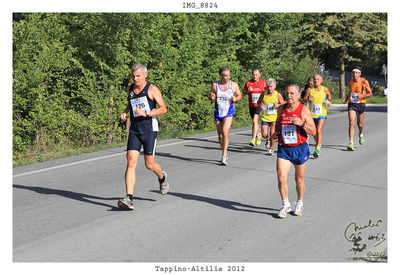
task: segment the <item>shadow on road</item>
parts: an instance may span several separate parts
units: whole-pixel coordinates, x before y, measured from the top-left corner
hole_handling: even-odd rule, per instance
[[[187,137],[186,137],[180,137],[176,139],[188,140],[197,141],[206,142],[218,144],[218,141],[215,137],[215,140],[212,140],[204,138]]]
[[[172,195],[183,199],[199,201],[211,204],[216,206],[225,208],[231,210],[247,212],[263,214],[271,215],[272,216],[276,216],[276,212],[270,213],[272,212],[257,211],[252,209],[263,210],[277,211],[280,209],[267,208],[263,207],[259,207],[246,204],[243,204],[239,202],[225,200],[212,198],[201,196],[189,194],[173,192],[169,192],[168,195]],[[159,191],[153,190],[150,192],[159,193]]]
[[[221,162],[218,160],[202,159],[198,158],[186,157],[175,155],[168,153],[163,153],[157,152],[156,155],[158,156],[170,158],[177,159],[185,161],[193,161],[201,163],[214,164],[212,165],[218,164]],[[214,148],[204,147],[206,149],[212,149]]]
[[[366,111],[369,112],[380,112],[387,113],[387,105],[369,105],[367,106],[366,107]]]
[[[40,194],[51,195],[56,195],[67,198],[79,201],[93,204],[101,206],[109,207],[112,209],[107,211],[125,211],[113,205],[108,204],[91,200],[92,199],[96,200],[111,201],[115,201],[115,205],[117,201],[122,198],[116,197],[107,198],[96,196],[75,192],[57,189],[48,188],[33,186],[13,185],[14,188],[27,190],[35,192]],[[153,199],[134,197],[137,200],[156,201]]]

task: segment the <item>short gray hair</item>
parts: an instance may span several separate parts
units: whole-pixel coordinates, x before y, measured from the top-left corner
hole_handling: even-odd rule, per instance
[[[219,70],[219,75],[220,75],[224,74],[222,73],[226,71],[230,72],[230,69],[227,67],[221,67]]]
[[[289,87],[295,87],[296,91],[297,94],[301,95],[301,93],[300,88],[298,84],[293,83],[293,84],[288,85],[286,88],[286,94],[287,92]]]
[[[147,70],[146,66],[142,65],[144,64],[137,63],[139,64],[134,64],[132,67],[132,71],[134,72],[138,70],[141,70],[143,73],[147,73]]]
[[[271,85],[272,83],[275,84],[276,87],[277,83],[275,79],[274,78],[270,78],[266,81],[267,85]]]

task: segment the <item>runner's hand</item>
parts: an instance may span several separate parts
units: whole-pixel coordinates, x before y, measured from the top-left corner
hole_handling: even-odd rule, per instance
[[[121,114],[120,118],[122,122],[125,122],[127,118],[127,114],[125,112]]]
[[[138,108],[135,109],[135,114],[138,116],[144,116],[145,117],[146,116],[146,112],[142,109]]]
[[[301,126],[304,122],[301,118],[297,117],[293,117],[292,123],[297,126]]]

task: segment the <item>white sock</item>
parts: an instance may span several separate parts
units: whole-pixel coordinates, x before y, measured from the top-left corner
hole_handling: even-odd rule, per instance
[[[283,199],[283,203],[285,207],[291,206],[290,205],[290,203],[288,199],[284,200]]]
[[[297,200],[297,204],[302,205],[303,205],[303,200]]]
[[[362,133],[358,135],[360,136],[358,137],[363,137],[363,133]]]

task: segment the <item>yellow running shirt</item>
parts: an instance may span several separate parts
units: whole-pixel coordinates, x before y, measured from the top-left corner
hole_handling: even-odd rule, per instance
[[[326,116],[327,114],[326,100],[327,100],[324,86],[321,86],[320,90],[316,91],[315,87],[312,87],[311,90],[309,97],[313,97],[313,101],[311,102],[310,103],[309,107],[311,111],[312,115],[313,118],[317,118],[321,116]]]
[[[264,95],[263,100],[262,108],[260,116],[261,120],[265,122],[275,122],[277,119],[277,109],[275,109],[274,104],[279,102],[277,97],[278,91],[277,93],[276,89],[272,95],[268,95],[267,90]]]

